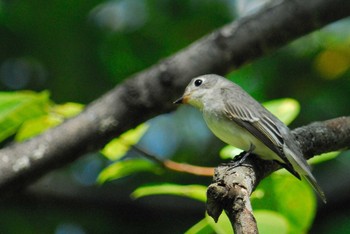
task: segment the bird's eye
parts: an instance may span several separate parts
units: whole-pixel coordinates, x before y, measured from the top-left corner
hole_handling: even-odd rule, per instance
[[[204,82],[200,79],[196,79],[198,80],[195,80],[194,84],[197,88],[199,86]]]

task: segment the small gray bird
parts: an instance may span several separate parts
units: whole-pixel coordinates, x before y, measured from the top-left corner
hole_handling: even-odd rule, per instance
[[[254,153],[265,160],[274,160],[279,163],[297,178],[304,177],[319,195],[322,201],[326,203],[326,199],[324,193],[316,181],[297,143],[294,139],[288,127],[253,98],[240,87],[232,82],[218,75],[210,74],[193,78],[186,88],[183,96],[173,103],[179,104],[182,103],[191,105],[199,109],[203,114],[204,120],[211,131],[220,139],[226,143],[241,149],[249,153]]]

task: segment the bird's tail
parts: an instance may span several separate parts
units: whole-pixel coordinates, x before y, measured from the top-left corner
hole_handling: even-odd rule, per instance
[[[325,204],[327,202],[326,199],[325,195],[322,189],[318,184],[316,180],[311,173],[307,175],[303,175],[303,179],[304,177],[305,179],[312,187],[322,200]]]
[[[284,151],[286,156],[288,160],[291,164],[294,170],[306,180],[312,187],[322,200],[325,204],[326,202],[326,198],[324,193],[320,186],[318,184],[314,176],[312,175],[311,170],[307,162],[303,157],[301,153],[298,153],[299,156],[287,147],[284,147]],[[294,150],[297,152],[299,151]]]

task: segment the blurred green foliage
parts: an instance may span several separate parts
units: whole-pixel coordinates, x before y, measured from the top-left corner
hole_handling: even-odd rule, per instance
[[[45,91],[38,93],[27,91],[17,91],[15,92],[0,92],[0,142],[5,140],[11,136],[15,135],[15,140],[22,141],[30,138],[43,132],[48,129],[58,125],[66,119],[78,114],[82,110],[83,105],[76,103],[68,103],[60,105],[57,105],[49,99],[49,93]]]
[[[46,92],[36,94],[32,92],[1,92],[0,95],[0,141],[4,140],[10,136],[16,133],[18,129],[26,120],[31,119],[42,116],[47,112],[49,104],[48,93]]]
[[[122,158],[130,149],[130,147],[138,143],[149,127],[149,125],[145,123],[142,123],[142,124],[133,129],[131,129],[126,132],[122,134],[117,138],[116,138],[109,143],[105,145],[105,146],[101,151],[102,154],[110,160],[116,160]]]
[[[23,121],[22,122],[20,127],[17,131],[15,138],[16,141],[23,141],[40,134],[47,130],[56,126],[60,124],[65,120],[74,116],[80,113],[83,109],[83,105],[78,103],[72,103],[72,102],[59,105],[50,102],[50,105],[47,106],[48,108],[43,109],[44,114],[36,118],[29,118]],[[31,108],[23,108],[23,111],[26,112],[31,113]]]
[[[6,145],[14,140],[24,140],[44,131],[79,113],[85,104],[93,100],[126,78],[183,48],[202,36],[244,14],[251,8],[259,6],[261,1],[223,0],[136,0],[86,1],[0,0],[0,123],[2,144]],[[181,195],[181,190],[198,195],[202,187],[210,183],[210,179],[200,178],[161,170],[153,163],[140,159],[141,155],[131,151],[125,154],[125,149],[119,156],[125,156],[122,160],[114,162],[104,158],[98,154],[85,157],[71,166],[49,175],[30,188],[35,198],[30,200],[30,192],[0,203],[1,211],[0,233],[96,233],[100,232],[145,233],[201,233],[226,232],[228,224],[221,216],[221,226],[216,226],[210,218],[204,217],[204,204],[196,200],[192,203],[177,196],[161,196],[160,194]],[[350,86],[350,73],[349,20],[344,20],[295,41],[281,49],[228,74],[228,78],[236,82],[260,101],[284,98],[295,98],[300,104],[300,113],[293,123],[292,127],[318,120],[322,120],[349,114]],[[311,227],[311,233],[342,233],[347,230],[350,213],[347,208],[349,191],[344,184],[348,183],[350,163],[345,152],[335,159],[334,155],[318,158],[334,158],[330,162],[318,165],[315,172],[322,185],[326,185],[326,194],[341,204],[321,209],[316,216],[316,225],[312,225],[316,210],[315,197],[309,187],[281,172],[264,180],[253,195],[253,203],[261,232],[274,228],[280,232],[304,233]],[[173,114],[158,117],[149,121],[149,128],[134,139],[143,148],[164,159],[172,157],[176,161],[206,166],[220,163],[219,152],[223,145],[212,136],[197,113],[189,108],[183,107]],[[101,181],[111,181],[99,187],[94,183],[104,169],[109,171]],[[129,195],[134,191],[134,195],[141,198],[131,202]],[[156,170],[162,174],[143,173]],[[157,185],[141,187],[151,182]]]

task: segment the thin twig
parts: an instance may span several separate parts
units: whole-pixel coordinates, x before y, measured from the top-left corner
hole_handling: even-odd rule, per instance
[[[146,151],[146,150],[141,148],[138,146],[134,145],[130,145],[131,148],[141,154],[146,158],[156,163],[169,170],[185,173],[202,176],[213,176],[214,172],[214,167],[207,167],[197,166],[185,163],[181,163],[175,162],[171,160],[163,160],[159,157]]]

